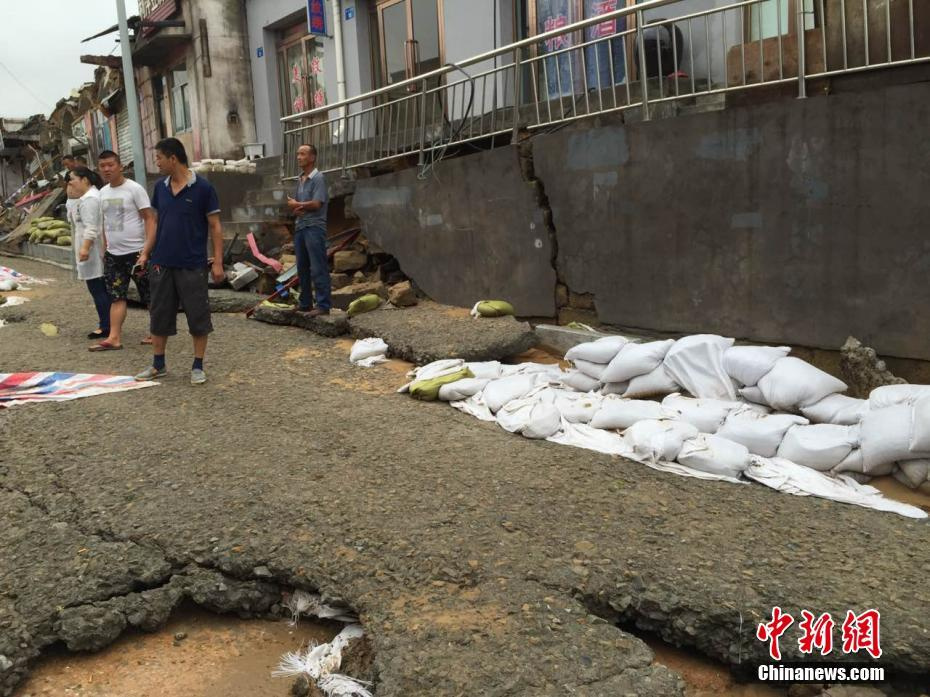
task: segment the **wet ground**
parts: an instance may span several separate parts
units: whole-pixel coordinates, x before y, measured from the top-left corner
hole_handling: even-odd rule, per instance
[[[181,596],[214,610],[268,613],[280,588],[307,587],[357,609],[372,640],[379,697],[606,695],[680,695],[686,689],[678,674],[655,663],[653,651],[627,628],[741,668],[765,655],[754,633],[776,604],[796,615],[801,607],[842,617],[848,608],[881,610],[883,660],[899,674],[930,685],[930,549],[927,523],[829,502],[779,494],[758,486],[712,483],[664,475],[622,459],[520,438],[434,403],[420,403],[394,392],[403,380],[403,363],[362,370],[347,363],[346,343],[225,314],[218,318],[205,365],[211,382],[199,389],[188,385],[189,343],[183,335],[169,343],[169,377],[155,388],[75,401],[0,411],[0,667],[0,695],[19,682],[47,647],[66,640],[75,647],[109,642],[127,626],[158,623]],[[134,373],[148,364],[143,313],[131,312],[124,351],[96,355],[85,351],[94,316],[86,290],[53,267],[5,258],[0,263],[57,281],[36,291],[19,320],[0,329],[0,370]],[[58,336],[44,336],[40,324],[56,324]],[[789,634],[783,649],[790,657],[797,637]]]
[[[283,654],[304,647],[311,641],[321,643],[330,641],[338,631],[330,625],[305,621],[293,626],[284,621],[256,620],[244,621],[228,616],[221,616],[186,607],[158,631],[151,633],[131,632],[106,648],[94,654],[77,654],[61,651],[41,661],[16,694],[25,697],[226,697],[234,695],[253,697],[287,697],[292,680],[271,676]]]

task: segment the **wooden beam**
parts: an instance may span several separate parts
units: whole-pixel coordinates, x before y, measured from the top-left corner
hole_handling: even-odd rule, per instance
[[[114,69],[119,69],[121,66],[121,58],[118,56],[84,55],[83,55],[80,58],[80,62],[86,64],[105,66]]]

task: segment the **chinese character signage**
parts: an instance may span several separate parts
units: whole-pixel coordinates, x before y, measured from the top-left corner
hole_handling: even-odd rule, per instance
[[[874,659],[879,659],[883,653],[880,644],[880,613],[874,609],[869,609],[859,614],[849,609],[842,624],[842,643],[840,647],[843,654],[856,654],[864,650]],[[802,621],[797,624],[802,636],[797,640],[799,653],[809,655],[816,652],[823,656],[830,654],[834,648],[833,634],[836,623],[828,612],[818,616],[807,610],[801,610]],[[772,608],[772,617],[769,622],[761,623],[757,626],[756,636],[759,641],[768,642],[770,658],[779,662],[782,658],[779,640],[796,621],[792,615],[783,612],[779,606]]]
[[[325,5],[324,0],[307,0],[307,6],[308,28],[310,34],[320,36],[326,36]]]

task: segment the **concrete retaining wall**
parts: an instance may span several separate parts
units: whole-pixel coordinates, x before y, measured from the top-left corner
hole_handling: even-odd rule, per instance
[[[930,241],[926,222],[930,217],[930,141],[924,135],[930,116],[930,82],[917,83],[800,99],[788,99],[663,120],[592,128],[582,125],[532,139],[534,174],[544,186],[554,224],[559,277],[573,293],[592,293],[598,317],[603,323],[662,332],[713,332],[751,340],[836,349],[851,333],[884,355],[930,360],[930,346],[923,340],[930,332]],[[542,232],[545,208],[526,183],[514,148],[441,162],[434,175],[420,183],[413,169],[360,182],[354,205],[373,240],[398,257],[404,269],[436,300],[466,305],[488,294],[513,299],[521,314],[552,316],[555,275],[550,259],[550,239]]]

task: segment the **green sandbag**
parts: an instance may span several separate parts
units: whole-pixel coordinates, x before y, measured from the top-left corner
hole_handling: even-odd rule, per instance
[[[438,397],[439,391],[442,385],[448,384],[466,378],[473,378],[474,374],[466,367],[465,367],[454,373],[433,378],[417,381],[412,384],[409,389],[410,394],[413,398],[426,401],[435,401]]]
[[[48,223],[48,227],[46,229],[56,230],[65,228],[70,229],[69,222],[58,220]]]
[[[515,314],[515,310],[511,304],[505,301],[499,300],[486,300],[479,303],[476,308],[478,313],[483,317],[492,317],[511,316]]]
[[[374,310],[380,306],[382,301],[381,297],[375,294],[367,294],[358,298],[350,303],[347,310],[347,314],[350,318],[356,315]]]
[[[38,228],[42,230],[46,230],[50,228],[52,224],[52,221],[42,221],[37,224]]]
[[[69,236],[62,236],[57,238],[56,243],[59,246],[70,246],[72,243],[72,238]]]

